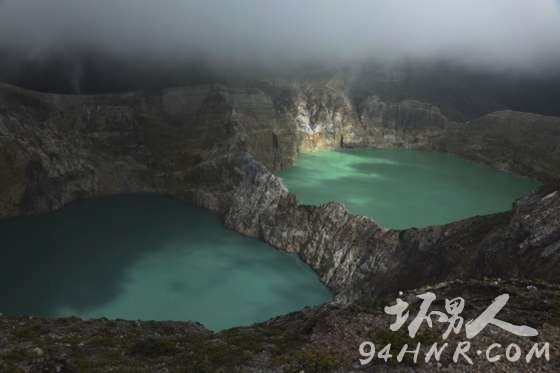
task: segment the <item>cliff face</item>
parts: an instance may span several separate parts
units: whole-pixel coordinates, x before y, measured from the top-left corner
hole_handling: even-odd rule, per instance
[[[366,125],[369,144],[378,147],[406,147],[429,148],[433,137],[444,131],[449,122],[438,108],[430,104],[414,100],[405,100],[393,103],[384,102],[377,96],[369,96],[359,106],[361,122]]]
[[[557,180],[560,176],[560,117],[548,117],[534,114],[509,111],[502,111],[489,114],[475,120],[462,124],[451,125],[433,144],[434,149],[445,151],[479,162],[485,163],[499,169],[533,177],[544,181]]]
[[[404,100],[396,102],[385,102],[375,95],[367,97],[359,102],[354,102],[349,94],[349,88],[340,81],[334,80],[321,83],[311,83],[306,85],[292,84],[287,92],[288,104],[282,108],[290,114],[296,130],[298,150],[303,152],[329,148],[370,146],[389,147],[413,147],[426,148],[431,145],[431,139],[445,130],[448,121],[438,108],[430,104],[414,100]]]
[[[398,233],[381,228],[368,218],[352,215],[341,205],[335,202],[320,206],[311,206],[297,205],[294,196],[289,193],[277,178],[264,169],[245,172],[245,180],[235,191],[232,204],[225,217],[226,227],[247,235],[258,237],[278,248],[299,254],[320,276],[323,282],[343,298],[347,297],[354,287],[355,283],[367,273],[376,273],[390,270],[394,265],[391,258],[398,243]]]
[[[298,134],[299,151],[308,151],[345,146],[352,146],[367,145],[367,137],[365,128],[359,121],[355,110],[349,98],[345,92],[345,88],[340,86],[340,83],[331,82],[323,85],[313,85],[301,87],[295,92],[294,103],[296,114],[295,121]]]
[[[207,201],[198,194],[210,195],[214,188],[223,188],[221,196],[214,194],[216,198],[223,199],[234,175],[218,178],[224,171],[214,172],[221,165],[217,160],[246,150],[272,171],[292,165],[298,152],[343,146],[367,145],[371,142],[368,133],[376,133],[377,126],[382,126],[385,120],[379,118],[367,126],[362,123],[344,89],[333,84],[298,85],[288,84],[283,86],[264,85],[259,88],[208,86],[101,96],[71,96],[40,94],[4,85],[0,89],[0,217],[51,211],[77,199],[109,194],[133,192],[153,192],[195,199],[214,210],[223,210],[223,200]],[[401,108],[396,119],[388,113],[385,121],[399,124],[414,117]]]
[[[373,96],[356,105],[338,84],[315,84],[257,85],[253,88],[241,87],[206,86],[103,96],[67,96],[40,94],[0,85],[0,218],[51,211],[75,200],[110,194],[148,192],[176,196],[218,212],[228,227],[243,234],[258,237],[282,250],[297,252],[335,293],[340,304],[296,313],[262,325],[243,329],[242,335],[261,336],[268,346],[280,342],[267,339],[279,330],[282,343],[301,347],[298,337],[319,338],[329,351],[343,351],[343,371],[352,366],[357,345],[348,351],[346,337],[340,334],[335,340],[329,331],[363,327],[364,320],[374,324],[377,317],[370,314],[378,301],[399,291],[447,280],[491,277],[539,279],[557,284],[560,279],[560,190],[558,186],[560,127],[559,119],[512,112],[496,113],[465,124],[449,123],[436,107],[416,101],[384,102]],[[291,165],[298,152],[341,146],[402,146],[445,151],[550,182],[543,190],[517,202],[512,212],[465,220],[443,226],[399,231],[383,229],[370,219],[349,213],[342,205],[334,202],[319,206],[301,206],[271,171]],[[236,337],[230,342],[226,336],[209,337],[209,333],[189,324],[188,338],[195,338],[184,347],[196,349],[201,339],[210,340],[199,353],[205,360],[212,357],[211,343],[231,343],[234,352],[245,345]],[[255,366],[268,368],[282,365],[264,357]],[[235,352],[224,365],[240,366]],[[368,337],[355,333],[356,342]],[[21,321],[0,319],[9,324]],[[94,332],[106,326],[95,325]]]
[[[437,108],[429,104],[411,100],[387,103],[372,95],[358,104],[352,102],[344,85],[338,82],[304,84],[288,83],[281,85],[262,84],[248,87],[204,86],[104,96],[71,96],[40,94],[4,85],[0,89],[0,218],[54,210],[74,200],[109,194],[136,192],[154,192],[188,198],[214,210],[223,212],[236,177],[228,166],[224,169],[217,160],[246,151],[272,171],[290,166],[299,152],[347,146],[407,147],[444,151],[489,164],[495,167],[548,181],[557,179],[560,172],[560,127],[558,118],[511,112],[494,113],[474,121],[462,124],[449,123]],[[226,177],[217,177],[225,172]]]
[[[357,285],[365,281],[376,290],[389,287],[379,284],[417,285],[432,279],[444,280],[456,273],[466,277],[476,274],[498,275],[514,269],[521,275],[534,275],[551,280],[559,273],[550,265],[556,263],[556,251],[551,247],[558,239],[558,216],[554,209],[559,197],[552,192],[544,202],[533,199],[520,201],[513,215],[477,218],[441,227],[401,232],[385,230],[369,219],[353,215],[336,202],[321,206],[300,206],[270,171],[291,165],[298,152],[347,145],[403,146],[443,150],[505,169],[551,181],[560,172],[560,119],[513,112],[495,113],[466,124],[452,124],[432,105],[410,100],[389,104],[373,96],[365,99],[356,111],[341,86],[331,82],[323,85],[266,85],[256,88],[206,86],[104,96],[69,96],[38,94],[7,86],[0,88],[0,217],[52,211],[78,199],[121,193],[157,193],[186,199],[220,213],[229,227],[244,234],[259,237],[279,248],[296,252],[319,273],[323,281],[344,299],[354,299],[365,291]],[[507,259],[525,256],[521,263]]]
[[[504,277],[539,278],[556,283],[560,278],[560,189],[552,187],[519,201],[512,212],[473,218],[443,226],[397,231],[384,229],[368,218],[351,214],[341,205],[334,202],[319,206],[298,205],[279,180],[263,168],[252,169],[248,162],[243,181],[233,195],[233,202],[225,217],[226,226],[243,234],[258,237],[278,248],[297,253],[321,276],[322,281],[335,291],[339,301],[348,302],[365,297],[374,300],[380,295],[430,283],[458,278],[485,277]]]
[[[0,217],[51,211],[77,199],[109,194],[136,192],[152,192],[193,199],[214,210],[223,211],[223,200],[227,194],[227,189],[223,189],[235,176],[226,159],[238,151],[249,151],[271,169],[286,167],[296,156],[295,132],[293,126],[286,125],[286,113],[277,113],[270,97],[255,89],[232,89],[216,86],[175,89],[154,93],[147,92],[104,96],[69,96],[38,94],[3,85],[0,89]]]

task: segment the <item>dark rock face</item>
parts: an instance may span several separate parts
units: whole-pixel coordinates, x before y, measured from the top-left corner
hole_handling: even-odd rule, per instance
[[[559,180],[560,174],[560,117],[549,117],[533,114],[507,111],[493,113],[464,124],[452,125],[434,143],[434,148],[487,164],[499,169],[533,177],[545,181]]]
[[[536,278],[541,278],[554,283],[559,281],[560,277],[555,268],[559,266],[560,254],[560,217],[558,213],[560,209],[560,195],[559,188],[550,187],[517,202],[514,210],[514,214],[505,226],[497,228],[481,242],[481,248],[482,254],[478,262],[479,267],[486,268],[489,275],[496,273],[502,273],[517,277]]]
[[[560,279],[560,187],[554,183],[560,173],[560,124],[556,118],[502,111],[465,124],[449,123],[436,107],[413,100],[387,104],[372,96],[358,106],[353,104],[339,84],[323,84],[245,87],[206,86],[103,96],[68,96],[40,94],[0,85],[0,218],[52,211],[78,199],[123,193],[157,193],[185,199],[221,214],[227,227],[244,234],[258,237],[280,249],[298,253],[335,293],[338,304],[300,312],[242,332],[251,336],[271,333],[279,328],[298,331],[281,335],[282,343],[299,347],[298,335],[315,336],[315,331],[356,325],[351,319],[374,320],[365,314],[378,308],[379,302],[399,291],[450,280],[492,277],[537,279],[557,284]],[[300,206],[272,172],[291,164],[299,151],[362,145],[415,147],[445,151],[549,182],[547,188],[517,202],[512,212],[482,217],[477,217],[443,226],[399,231],[382,229],[373,220],[350,213],[335,201],[321,206]],[[251,367],[283,370],[282,363],[271,361],[268,355],[259,357],[264,363],[250,363]],[[358,349],[356,345],[342,357],[343,364],[329,367],[346,371],[354,364],[348,356]],[[344,336],[338,340],[323,340],[330,350],[343,350]],[[206,348],[199,352],[207,358],[212,352]],[[235,367],[248,367],[232,357]],[[188,343],[182,347],[196,348]]]
[[[356,112],[341,82],[334,81],[323,84],[313,84],[296,88],[293,100],[296,114],[295,120],[300,151],[306,151],[343,146],[362,146],[367,144],[367,138],[366,129],[359,120]]]
[[[335,291],[339,301],[350,302],[364,296],[374,299],[385,293],[452,279],[490,276],[505,277],[539,278],[554,282],[560,280],[560,272],[557,268],[560,261],[560,193],[558,189],[546,190],[546,196],[538,193],[518,202],[513,212],[473,218],[443,226],[397,231],[384,229],[368,218],[351,214],[341,205],[334,202],[319,206],[298,205],[277,178],[262,168],[255,173],[245,173],[245,180],[233,195],[233,202],[225,217],[226,226],[244,234],[261,238],[276,247],[299,254],[321,277],[322,281]]]
[[[320,206],[300,206],[275,176],[268,171],[290,165],[298,151],[340,146],[339,140],[354,138],[381,146],[406,146],[443,150],[528,175],[538,175],[544,180],[555,180],[560,169],[559,152],[560,127],[558,119],[512,112],[496,113],[467,124],[449,124],[438,109],[428,104],[408,100],[388,105],[373,96],[362,102],[359,117],[337,82],[323,85],[247,88],[207,86],[104,96],[67,96],[39,94],[4,85],[0,91],[0,169],[1,173],[0,217],[51,211],[78,199],[118,193],[158,193],[183,198],[222,214],[228,227],[241,233],[258,237],[281,249],[296,252],[319,273],[323,281],[345,301],[355,300],[365,293],[378,294],[392,287],[409,287],[450,278],[480,275],[506,276],[509,270],[519,276],[537,276],[554,282],[558,277],[556,268],[559,227],[555,189],[541,199],[535,195],[519,202],[513,213],[467,220],[445,226],[400,232],[383,229],[367,218],[353,215],[336,202]],[[543,149],[551,156],[542,157]]]
[[[320,206],[305,206],[297,204],[294,196],[290,194],[276,177],[264,170],[254,174],[246,174],[246,179],[234,194],[232,206],[226,214],[225,223],[227,227],[244,234],[261,238],[274,246],[292,252],[297,252],[321,276],[321,280],[344,299],[355,289],[355,283],[365,275],[390,270],[394,264],[390,260],[398,242],[398,233],[381,228],[368,218],[352,215],[341,205],[335,202]]]
[[[271,99],[258,90],[232,89],[218,86],[168,90],[160,93],[139,93],[105,96],[70,96],[48,95],[24,91],[13,87],[2,86],[0,90],[0,163],[1,180],[0,217],[51,211],[75,200],[109,194],[136,192],[152,192],[194,199],[212,210],[223,211],[222,200],[236,177],[227,157],[248,150],[271,169],[285,167],[295,158],[296,150],[293,129],[283,123],[281,114],[277,118]]]
[[[373,96],[354,106],[341,82],[327,82],[323,84],[286,84],[282,86],[243,87],[205,86],[102,96],[71,96],[40,94],[4,85],[0,86],[0,217],[51,211],[77,199],[125,192],[153,192],[194,199],[214,210],[224,210],[224,202],[209,199],[225,199],[224,190],[231,190],[236,183],[228,177],[211,178],[220,160],[246,151],[272,171],[284,168],[292,164],[298,152],[345,146],[410,147],[445,151],[507,170],[549,181],[557,179],[560,172],[560,127],[558,118],[511,112],[496,113],[465,124],[450,124],[435,106],[411,100],[387,104]]]
[[[366,124],[368,131],[368,138],[370,145],[380,147],[408,147],[429,148],[433,137],[441,133],[449,122],[436,106],[414,100],[406,100],[394,103],[389,103],[382,101],[376,96],[370,96],[364,100],[360,106],[361,110],[361,121]]]

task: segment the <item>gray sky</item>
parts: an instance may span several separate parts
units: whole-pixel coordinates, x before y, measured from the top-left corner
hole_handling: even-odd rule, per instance
[[[0,0],[0,46],[16,46],[32,54],[39,54],[51,48],[74,43],[99,46],[121,53],[142,53],[148,56],[183,59],[192,54],[203,52],[211,61],[220,64],[253,62],[262,63],[297,61],[312,58],[339,60],[373,57],[384,58],[417,57],[448,57],[471,63],[494,67],[535,69],[560,62],[560,6],[557,0],[246,0]]]

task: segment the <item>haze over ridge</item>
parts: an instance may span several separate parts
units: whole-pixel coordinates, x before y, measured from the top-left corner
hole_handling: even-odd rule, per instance
[[[9,48],[29,57],[37,57],[54,49],[85,45],[123,56],[143,56],[147,59],[183,60],[203,57],[206,62],[221,67],[249,64],[259,65],[293,63],[310,59],[340,61],[355,61],[370,58],[389,60],[405,58],[446,58],[482,67],[524,70],[540,70],[556,67],[560,58],[560,8],[557,0],[470,0],[369,0],[245,0],[239,1],[215,0],[120,0],[76,1],[54,0],[4,0],[0,5],[0,47]]]

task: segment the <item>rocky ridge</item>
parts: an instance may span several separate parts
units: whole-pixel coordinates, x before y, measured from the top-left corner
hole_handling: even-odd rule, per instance
[[[389,331],[389,324],[393,321],[379,309],[358,304],[345,307],[330,305],[307,309],[248,327],[230,329],[219,333],[211,333],[198,324],[175,322],[140,322],[117,320],[50,319],[23,317],[0,317],[0,369],[9,372],[104,372],[108,371],[127,372],[347,372],[411,372],[456,371],[497,372],[516,371],[557,372],[560,359],[559,286],[532,281],[489,279],[481,280],[455,281],[436,284],[407,291],[400,296],[416,308],[420,301],[418,295],[434,291],[438,296],[432,309],[443,310],[444,300],[454,298],[459,294],[468,300],[463,315],[467,320],[478,317],[497,295],[507,293],[513,295],[499,317],[512,322],[529,324],[540,332],[538,337],[529,339],[515,336],[497,327],[489,326],[473,341],[468,355],[473,361],[473,366],[463,359],[452,361],[457,344],[466,340],[463,330],[443,341],[441,336],[445,330],[445,325],[434,324],[433,328],[424,327],[414,340],[410,339],[405,328],[395,332]],[[364,341],[372,341],[378,349],[390,344],[392,357],[388,362],[378,359],[363,367],[359,362],[358,346]],[[550,359],[534,359],[529,365],[522,360],[535,343],[542,347],[546,341],[550,346]],[[396,363],[396,354],[407,344],[412,349],[419,342],[421,347],[417,364],[409,357],[400,363]],[[503,348],[494,349],[493,353],[502,356],[499,362],[492,363],[475,354],[478,349],[485,350],[493,343],[500,343]],[[524,356],[519,362],[508,362],[504,357],[505,347],[512,343],[518,344]],[[445,341],[449,346],[438,361],[432,359],[425,363],[424,357],[430,347],[436,342],[440,348]],[[386,298],[386,304],[393,304],[396,298]]]
[[[356,306],[374,308],[387,294],[447,280],[492,277],[536,278],[553,283],[559,281],[558,264],[560,256],[560,194],[558,189],[560,118],[501,111],[464,124],[451,123],[432,105],[411,100],[387,104],[373,96],[354,104],[340,83],[304,85],[293,83],[283,85],[261,84],[251,87],[204,86],[104,96],[70,96],[39,94],[4,85],[0,86],[0,218],[52,211],[76,200],[120,193],[156,193],[174,196],[208,208],[223,216],[226,226],[241,233],[261,238],[278,248],[298,253],[337,295],[338,307],[348,310]],[[400,231],[386,230],[370,219],[350,214],[343,206],[335,202],[320,206],[301,206],[272,172],[290,165],[299,152],[343,146],[369,146],[398,146],[445,151],[492,165],[498,168],[538,178],[548,184],[543,190],[517,202],[511,212],[467,220],[438,227]],[[320,312],[320,308],[287,317],[282,322]],[[343,311],[344,317],[354,317],[351,311]],[[246,328],[247,334],[257,329]]]
[[[340,301],[348,302],[366,296],[375,298],[380,294],[455,278],[468,278],[485,276],[504,277],[540,278],[552,282],[558,282],[560,275],[557,268],[560,260],[560,194],[557,188],[549,187],[533,195],[518,201],[511,212],[473,218],[441,226],[399,231],[384,229],[368,218],[351,214],[341,205],[335,202],[317,206],[298,205],[293,195],[289,193],[277,178],[262,168],[245,173],[245,180],[234,194],[233,203],[225,217],[226,226],[238,232],[260,238],[276,247],[299,254],[321,277],[322,281],[335,291]]]
[[[128,192],[152,192],[199,200],[205,206],[223,212],[228,202],[212,201],[208,191],[220,187],[231,191],[236,184],[235,176],[211,179],[212,169],[224,159],[247,152],[272,172],[290,166],[299,152],[348,146],[404,147],[443,151],[488,164],[500,169],[538,178],[546,182],[557,180],[560,171],[559,118],[512,112],[497,112],[468,123],[458,124],[449,122],[437,108],[427,103],[410,100],[393,103],[382,102],[375,96],[368,97],[360,103],[353,103],[341,82],[303,85],[292,83],[278,86],[262,83],[253,87],[202,86],[104,96],[71,96],[42,94],[4,85],[0,86],[0,171],[1,175],[0,218],[51,211],[77,199]],[[212,194],[217,198],[226,199],[227,192]]]

